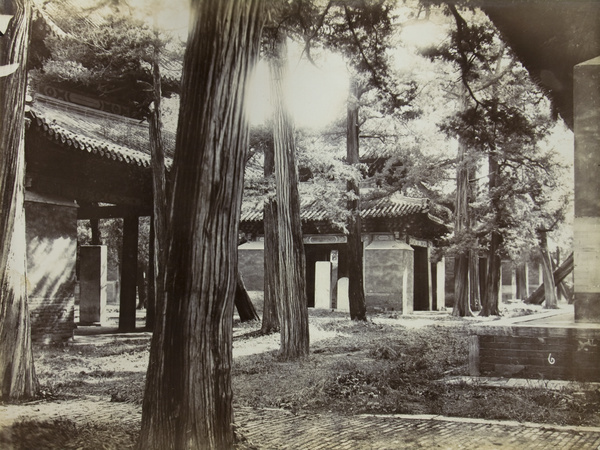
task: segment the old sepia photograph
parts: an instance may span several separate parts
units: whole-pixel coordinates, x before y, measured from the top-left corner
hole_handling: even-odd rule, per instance
[[[214,450],[600,449],[600,0],[0,0],[0,450]]]

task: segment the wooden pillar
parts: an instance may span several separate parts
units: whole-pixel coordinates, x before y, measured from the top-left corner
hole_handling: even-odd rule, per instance
[[[427,249],[427,260],[426,265],[427,269],[427,273],[428,293],[427,291],[428,299],[428,311],[431,311],[433,306],[433,288],[431,264],[431,248],[428,244]]]
[[[126,216],[123,221],[123,245],[122,249],[120,302],[119,323],[119,331],[135,331],[136,325],[136,297],[137,275],[137,261],[138,239],[139,229],[137,216]]]
[[[92,236],[91,239],[91,245],[102,245],[101,238],[101,236],[99,226],[99,219],[95,218],[91,219],[90,220],[90,224]]]
[[[600,188],[600,178],[597,173],[600,163],[600,56],[574,66],[574,134],[575,140],[574,163],[575,188],[574,251],[575,308],[575,321],[600,323],[600,201],[598,195]]]

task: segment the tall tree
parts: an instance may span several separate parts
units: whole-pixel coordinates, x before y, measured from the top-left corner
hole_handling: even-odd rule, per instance
[[[170,207],[169,246],[164,320],[157,321],[152,343],[142,414],[142,426],[139,449],[231,448],[234,440],[231,380],[232,316],[236,286],[238,227],[243,185],[244,157],[249,142],[244,108],[245,88],[248,74],[257,57],[264,13],[263,1],[195,0],[192,5],[189,37],[184,60],[182,91],[174,166],[173,202]]]
[[[552,262],[548,248],[548,239],[547,237],[548,231],[544,229],[538,229],[539,234],[540,250],[542,262],[543,279],[545,303],[545,308],[550,309],[554,309],[558,307],[558,299],[556,285],[554,279],[554,273]]]
[[[24,198],[25,166],[24,132],[26,85],[27,76],[26,67],[31,17],[31,6],[29,0],[1,0],[0,5],[0,16],[12,16],[5,34],[0,37],[0,68],[5,69],[0,77],[0,342],[0,364],[1,398],[6,399],[15,399],[33,396],[36,384],[31,343],[30,321],[27,303]]]
[[[359,183],[351,177],[347,183],[349,216],[347,225],[348,231],[347,235],[348,243],[347,247],[349,278],[348,289],[351,320],[366,320],[366,307],[363,274],[363,258],[362,225],[360,214],[360,192]],[[358,82],[352,78],[350,82],[350,87],[347,111],[347,149],[346,162],[350,165],[355,165],[359,163],[359,100],[360,96]]]
[[[456,175],[456,190],[454,220],[454,225],[455,238],[461,240],[468,241],[471,222],[469,212],[469,174],[472,173],[471,167],[472,163],[468,155],[467,144],[463,138],[459,137],[458,142],[458,153]],[[466,245],[456,253],[454,260],[454,300],[453,315],[463,317],[472,315],[469,291],[470,245]],[[461,100],[466,104],[466,92],[463,92]]]
[[[328,25],[322,33],[324,42],[331,48],[341,51],[348,60],[352,69],[346,119],[346,164],[356,167],[359,163],[359,142],[361,122],[359,118],[360,100],[362,93],[371,89],[375,90],[382,110],[388,113],[410,103],[412,99],[411,89],[402,89],[391,76],[387,52],[390,46],[389,38],[392,32],[392,17],[393,3],[385,0],[359,2],[329,2],[320,22]],[[349,177],[347,183],[347,244],[350,316],[354,320],[366,320],[366,305],[364,289],[362,227],[360,215],[360,183],[353,177]],[[304,40],[308,43],[316,38],[317,29]]]
[[[153,276],[150,281],[153,285],[153,293],[148,304],[146,322],[146,328],[150,330],[154,329],[156,314],[164,315],[164,294],[167,242],[167,199],[166,182],[165,151],[162,133],[162,113],[161,109],[162,91],[160,68],[160,49],[161,45],[157,23],[157,16],[155,11],[154,22],[154,39],[152,53],[152,83],[153,105],[149,113],[149,134],[151,157],[153,192],[153,205],[151,243],[150,241],[152,259],[151,263]]]
[[[280,324],[278,310],[278,298],[280,278],[279,255],[278,224],[278,218],[276,196],[276,190],[274,177],[275,169],[275,162],[274,145],[272,139],[264,146],[264,175],[267,182],[267,195],[264,202],[263,213],[264,235],[264,295],[263,312],[261,330],[263,334],[279,331]]]
[[[471,279],[471,284],[480,277],[478,271],[461,261],[462,256],[474,251],[482,244],[487,246],[487,267],[482,299],[482,315],[499,314],[498,301],[501,255],[506,253],[508,230],[516,226],[516,211],[510,209],[516,198],[534,194],[539,187],[524,168],[523,161],[528,159],[536,168],[545,165],[536,150],[537,144],[546,133],[550,122],[548,107],[521,67],[517,65],[494,29],[472,14],[470,24],[454,5],[449,5],[448,10],[454,19],[456,27],[451,36],[451,44],[440,52],[443,58],[459,67],[461,75],[460,111],[442,128],[459,138],[459,152],[455,221],[465,224],[462,229],[456,226],[453,246],[458,250],[456,277],[456,307],[454,313],[460,315],[471,314],[464,306],[468,301],[468,290],[461,285]],[[472,193],[479,172],[487,176],[487,193],[475,202]],[[487,168],[477,167],[485,156],[488,162]],[[476,165],[469,167],[461,168],[462,159]],[[469,272],[467,277],[462,270]],[[460,151],[467,156],[461,157]]]
[[[276,192],[277,220],[278,263],[278,310],[281,341],[280,356],[285,359],[291,359],[307,355],[309,351],[309,333],[306,288],[306,265],[300,215],[300,199],[298,189],[298,174],[293,119],[285,103],[283,85],[287,71],[287,36],[284,32],[276,31],[271,41],[272,53],[269,62],[271,78],[271,96],[273,103],[274,168]]]

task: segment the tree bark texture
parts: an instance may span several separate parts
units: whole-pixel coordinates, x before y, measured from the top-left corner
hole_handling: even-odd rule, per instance
[[[542,261],[543,280],[545,303],[545,308],[550,309],[554,309],[558,307],[558,301],[556,289],[556,285],[554,281],[552,263],[548,248],[547,239],[547,232],[539,231],[540,250]]]
[[[0,14],[14,15],[4,35],[0,39],[0,65],[18,64],[18,68],[10,75],[0,78],[0,261],[0,371],[1,395],[2,400],[26,398],[34,395],[37,383],[33,363],[30,322],[27,300],[26,271],[26,254],[24,200],[25,163],[24,146],[24,134],[26,82],[26,65],[31,16],[31,6],[27,0],[19,1],[0,0]]]
[[[479,255],[477,249],[469,249],[469,297],[470,305],[472,311],[479,311],[481,308],[481,298],[479,274]],[[468,187],[467,194],[468,204],[475,202],[477,199],[477,194],[476,184],[470,181],[476,179],[476,168],[469,164],[468,175]],[[475,224],[475,220],[468,210],[468,218],[467,218],[469,229],[472,229]]]
[[[469,250],[469,292],[471,311],[479,311],[481,308],[480,283],[479,276],[479,256],[476,250]]]
[[[264,6],[261,0],[193,0],[189,35],[184,61],[181,99],[174,166],[173,198],[170,206],[164,320],[157,320],[153,338],[142,413],[142,425],[139,449],[232,449],[234,439],[231,380],[232,342],[232,319],[237,272],[238,227],[243,187],[244,163],[248,142],[248,129],[244,104],[248,75],[258,55]]]
[[[574,257],[572,252],[571,255],[555,270],[553,274],[554,284],[558,285],[573,271],[574,267]],[[525,301],[525,303],[534,304],[542,304],[545,299],[545,287],[542,283]]]
[[[151,156],[153,191],[153,238],[149,245],[153,248],[153,257],[150,262],[153,266],[153,277],[150,281],[153,285],[154,296],[149,300],[154,302],[153,307],[147,309],[147,316],[146,327],[152,330],[156,319],[156,312],[164,317],[164,293],[167,241],[167,208],[166,175],[164,145],[162,134],[161,102],[162,94],[160,68],[159,61],[160,55],[157,41],[154,46],[153,53],[153,94],[154,106],[149,118],[149,133]]]
[[[459,235],[466,232],[468,228],[469,218],[468,206],[469,192],[469,172],[466,157],[467,148],[463,139],[459,137],[458,154],[457,178],[455,221],[455,233]],[[454,281],[455,282],[453,316],[472,316],[469,295],[470,286],[469,283],[469,270],[470,262],[469,252],[467,251],[455,256]]]
[[[261,333],[269,334],[280,330],[277,304],[278,302],[277,298],[279,290],[279,247],[277,230],[278,226],[277,211],[277,203],[275,198],[274,167],[274,148],[271,144],[265,148],[264,163],[264,175],[268,182],[269,189],[264,205],[263,213],[264,233],[264,300]]]
[[[246,322],[260,319],[249,296],[244,284],[243,279],[240,272],[238,271],[237,279],[236,284],[236,290],[234,303],[239,315],[241,322]]]
[[[155,271],[155,266],[154,262],[155,258],[154,227],[154,219],[152,216],[150,221],[148,258],[149,262],[148,267],[148,275],[149,279],[148,288],[148,298],[146,316],[146,331],[153,331],[155,326],[156,316],[156,294]],[[164,317],[164,311],[162,315]]]
[[[502,241],[502,236],[497,232],[493,231],[491,237],[488,255],[488,264],[485,296],[482,303],[481,316],[499,315],[499,293],[501,278],[501,258],[499,252]]]
[[[287,47],[285,34],[278,33],[273,42],[273,54],[269,62],[271,77],[271,96],[274,108],[273,117],[274,157],[278,229],[279,285],[278,307],[281,341],[280,356],[284,359],[293,359],[309,354],[309,337],[306,289],[306,267],[300,216],[300,201],[298,189],[298,173],[295,155],[296,151],[293,120],[285,105],[283,89],[283,81],[287,72]]]
[[[517,299],[525,300],[528,296],[528,284],[529,286],[527,267],[526,263],[521,263],[517,265],[515,273],[516,283],[516,295]]]
[[[360,213],[360,191],[358,182],[350,179],[347,183],[347,191],[349,195],[348,205],[349,215],[348,221],[347,250],[349,281],[348,291],[349,297],[350,315],[352,320],[366,320],[366,306],[364,290],[363,269],[363,256],[362,227]],[[354,165],[359,163],[359,88],[356,80],[351,80],[347,111],[347,165]]]
[[[498,298],[501,280],[501,266],[500,247],[502,243],[502,235],[494,229],[491,234],[488,255],[488,265],[485,294],[482,300],[482,309],[480,315],[482,316],[499,315],[499,298]],[[500,222],[499,209],[497,195],[495,190],[499,183],[499,164],[495,154],[491,153],[488,158],[489,172],[489,187],[491,203],[495,216],[495,221],[496,225]]]

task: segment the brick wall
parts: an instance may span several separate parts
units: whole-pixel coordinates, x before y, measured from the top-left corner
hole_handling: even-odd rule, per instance
[[[263,242],[249,242],[242,245],[238,248],[238,263],[243,279],[245,286],[248,291],[264,291],[264,249]]]
[[[512,328],[511,335],[483,334],[478,335],[479,347],[479,371],[482,376],[499,376],[523,378],[569,380],[586,381],[600,381],[600,331],[579,330],[575,328]]]

